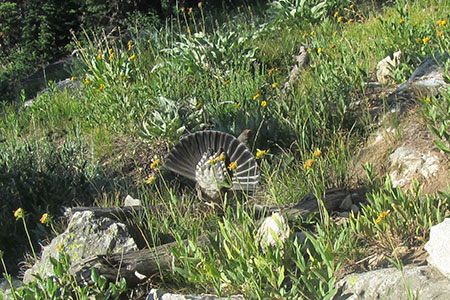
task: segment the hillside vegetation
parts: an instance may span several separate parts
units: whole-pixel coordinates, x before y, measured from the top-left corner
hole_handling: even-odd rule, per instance
[[[145,206],[164,204],[170,213],[163,216],[140,216],[136,221],[144,232],[150,232],[149,246],[159,245],[168,234],[181,243],[174,250],[176,273],[162,273],[147,285],[194,292],[211,292],[223,296],[239,293],[250,299],[329,299],[336,291],[335,282],[360,266],[354,264],[372,253],[383,254],[386,259],[379,263],[393,265],[401,269],[406,258],[423,247],[431,226],[442,221],[450,212],[449,190],[423,196],[419,185],[407,192],[393,188],[388,175],[373,173],[371,165],[366,165],[367,181],[356,184],[349,175],[350,160],[374,128],[375,122],[363,104],[354,109],[353,102],[368,103],[365,85],[374,80],[377,62],[401,48],[404,59],[393,72],[396,84],[404,83],[424,57],[450,49],[449,0],[396,1],[384,3],[338,0],[325,2],[280,0],[260,5],[248,4],[218,12],[204,3],[181,9],[161,27],[155,27],[143,17],[124,34],[117,30],[102,32],[84,31],[74,35],[72,45],[77,61],[71,80],[75,88],[58,89],[50,82],[50,91],[42,94],[27,108],[19,101],[0,104],[0,239],[2,272],[16,274],[24,252],[28,252],[27,265],[34,260],[41,242],[64,230],[63,208],[75,206],[121,206],[127,194],[142,200]],[[359,215],[351,215],[347,222],[334,222],[328,214],[298,220],[291,231],[308,231],[308,251],[291,239],[281,248],[262,249],[255,237],[256,224],[252,215],[244,211],[240,204],[247,199],[228,199],[221,215],[195,209],[198,200],[193,186],[163,169],[164,156],[183,134],[207,128],[216,129],[237,135],[248,127],[256,133],[251,152],[259,154],[261,196],[257,200],[264,205],[283,205],[297,202],[310,192],[322,200],[326,189],[367,187],[367,203]],[[448,142],[449,92],[437,98],[418,100],[416,109],[440,140]],[[119,282],[110,286],[99,284],[94,287],[79,287],[61,271],[51,288],[55,294],[82,300],[88,295],[134,295]],[[301,44],[306,45],[311,56],[310,64],[289,88],[283,88]],[[18,293],[51,298],[49,284],[42,278],[42,285],[34,284]],[[197,236],[214,233],[211,250],[196,246]],[[51,217],[43,224],[39,221],[45,212]],[[186,247],[181,242],[184,238],[191,241]],[[12,213],[23,208],[15,219]]]

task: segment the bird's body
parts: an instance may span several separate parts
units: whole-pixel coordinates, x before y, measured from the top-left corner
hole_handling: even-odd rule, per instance
[[[168,169],[195,181],[199,189],[199,196],[205,200],[217,202],[220,198],[223,191],[230,190],[239,190],[247,192],[253,192],[257,189],[259,174],[256,161],[244,142],[248,141],[248,137],[251,132],[250,130],[246,130],[241,134],[240,138],[243,142],[229,134],[212,130],[207,130],[194,133],[182,138],[178,144],[171,150],[165,161],[165,167]]]

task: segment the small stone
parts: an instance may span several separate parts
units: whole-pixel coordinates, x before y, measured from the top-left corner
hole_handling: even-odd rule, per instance
[[[352,211],[355,216],[359,213],[359,207],[357,205],[353,204],[351,206],[351,213]]]
[[[340,210],[344,210],[347,211],[351,209],[352,203],[352,199],[350,194],[348,195],[347,195],[341,203],[339,207]]]
[[[124,201],[124,205],[127,206],[141,206],[141,201],[139,199],[135,199],[129,195],[127,195]]]
[[[349,218],[349,212],[347,211],[343,212],[337,212],[337,215],[340,217],[345,218]]]

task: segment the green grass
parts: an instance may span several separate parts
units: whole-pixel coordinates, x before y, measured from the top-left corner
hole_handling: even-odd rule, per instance
[[[127,193],[142,200],[145,206],[164,205],[168,213],[160,216],[143,215],[136,218],[148,246],[153,246],[175,239],[181,243],[174,249],[176,273],[163,272],[158,284],[166,289],[187,288],[194,293],[213,292],[222,295],[241,293],[250,298],[290,299],[298,297],[328,299],[335,293],[334,284],[351,264],[374,252],[386,254],[392,264],[400,268],[405,257],[399,249],[422,246],[429,233],[429,228],[449,214],[448,192],[423,196],[418,186],[407,193],[394,189],[385,174],[372,174],[368,165],[368,202],[357,216],[351,216],[348,222],[336,225],[326,213],[322,222],[313,217],[291,224],[292,230],[308,230],[307,245],[299,245],[293,236],[280,248],[262,249],[254,234],[257,228],[253,215],[238,205],[244,199],[231,197],[219,215],[211,211],[199,211],[195,189],[161,169],[149,166],[156,157],[160,159],[182,134],[205,128],[214,128],[238,135],[244,128],[251,128],[257,135],[251,150],[271,150],[260,162],[263,205],[284,205],[297,202],[311,192],[321,200],[326,189],[337,187],[352,188],[352,180],[349,176],[349,164],[356,149],[371,131],[366,111],[353,111],[349,104],[364,97],[365,82],[371,81],[378,60],[402,48],[405,61],[395,71],[395,79],[399,84],[405,81],[423,57],[449,48],[450,24],[441,26],[437,22],[448,16],[449,6],[446,2],[418,1],[382,7],[374,7],[373,1],[351,6],[351,2],[337,1],[325,10],[321,19],[309,8],[295,7],[294,1],[281,1],[282,8],[241,6],[234,12],[222,12],[216,23],[211,21],[207,5],[191,14],[181,12],[161,29],[149,28],[135,32],[133,37],[113,39],[87,32],[73,42],[80,61],[72,76],[83,86],[77,91],[54,91],[42,95],[32,107],[23,107],[22,103],[2,105],[0,113],[0,193],[2,197],[0,245],[15,244],[13,248],[3,249],[8,271],[16,273],[17,253],[31,252],[22,227],[15,221],[12,212],[22,206],[35,250],[38,241],[52,234],[52,230],[38,223],[43,212],[60,217],[63,207],[78,205],[118,206]],[[447,141],[449,94],[445,92],[440,98],[419,102],[423,118],[435,136],[437,146],[445,147]],[[287,92],[282,88],[300,44],[307,44],[311,53],[311,64]],[[101,295],[107,287],[103,285],[83,290],[66,277],[59,285],[62,290],[73,288],[72,297],[97,293]],[[207,234],[212,246],[206,249],[196,245],[197,236]],[[295,15],[287,15],[294,8],[298,9]],[[180,242],[189,238],[188,246]],[[122,288],[119,283],[110,289]]]

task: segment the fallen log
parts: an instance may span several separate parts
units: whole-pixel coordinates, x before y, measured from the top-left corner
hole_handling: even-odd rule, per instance
[[[93,284],[91,277],[91,268],[94,268],[101,274],[111,281],[115,281],[118,279],[125,278],[129,287],[134,286],[145,279],[172,271],[173,256],[169,248],[177,246],[177,242],[170,243],[148,249],[143,249],[138,251],[126,253],[120,253],[105,255],[99,255],[84,259],[78,262],[71,267],[71,271],[75,276],[79,284]],[[304,218],[313,213],[318,212],[318,202],[315,196],[311,195],[307,195],[297,204],[280,207],[273,206],[269,207],[255,206],[254,211],[261,217],[268,215],[276,211],[280,212],[287,217],[289,221],[293,221],[298,218]],[[325,194],[323,201],[324,207],[330,212],[338,209],[343,199],[350,194],[354,204],[363,201],[365,197],[365,189],[356,190],[330,189]],[[102,216],[117,216],[124,213],[134,213],[144,208],[134,207],[132,209],[114,208],[90,209]],[[197,239],[197,246],[202,247],[207,247],[210,245],[209,240],[204,234]],[[187,239],[182,242],[188,244]],[[88,208],[83,208],[83,210],[88,210]],[[78,207],[75,211],[79,211]]]

